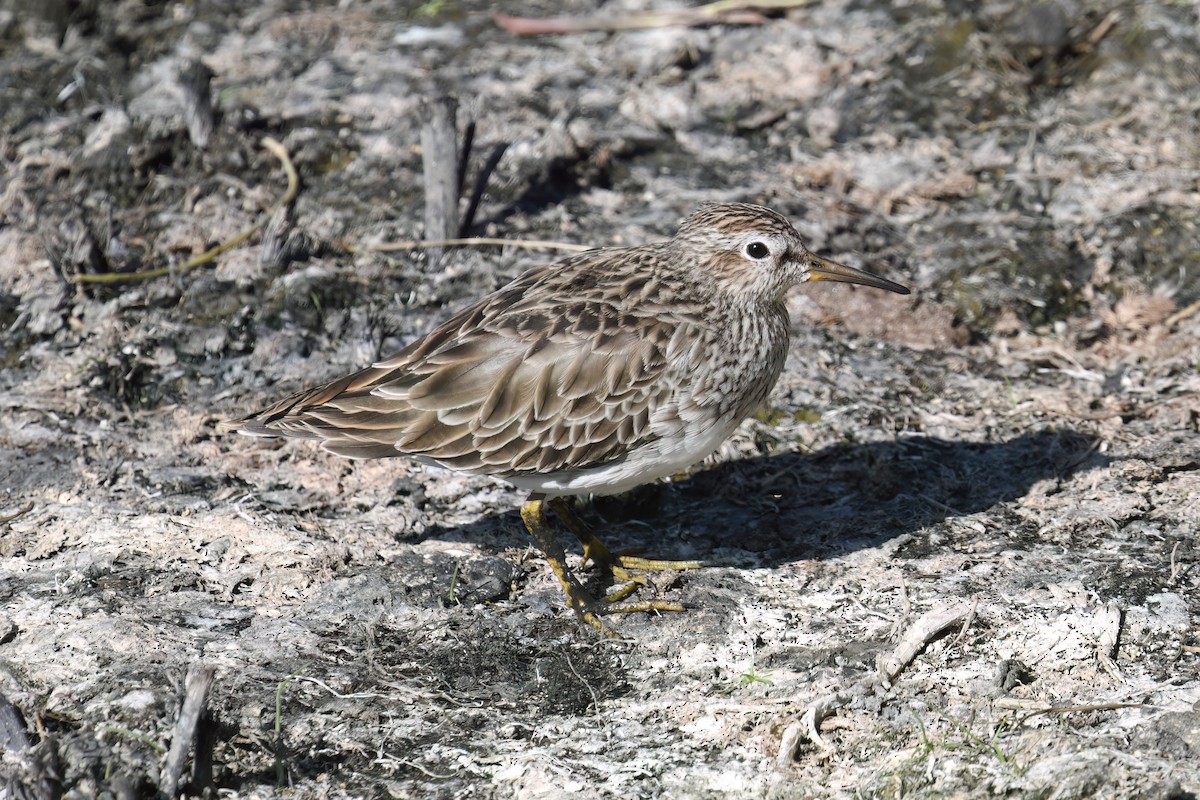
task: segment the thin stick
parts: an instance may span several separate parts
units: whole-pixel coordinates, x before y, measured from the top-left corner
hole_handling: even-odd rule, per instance
[[[466,175],[477,127],[475,121],[471,120],[467,124],[464,130],[462,143],[459,153],[456,176],[456,197],[461,198],[465,184]]]
[[[1147,707],[1142,703],[1102,703],[1100,704],[1092,704],[1052,707],[1045,708],[1028,713],[1019,719],[1016,724],[1021,726],[1030,719],[1045,714],[1065,714],[1070,713],[1137,708]]]
[[[31,501],[27,501],[25,505],[13,513],[5,515],[0,515],[0,524],[8,523],[30,512],[34,507],[34,503]]]
[[[1174,326],[1188,317],[1200,311],[1200,299],[1194,302],[1174,313],[1165,320],[1164,325],[1169,328]]]
[[[201,724],[215,670],[212,666],[193,665],[187,674],[185,698],[175,725],[171,746],[161,772],[159,789],[165,798],[174,798],[177,794],[187,754],[193,742],[197,740],[198,731]],[[195,756],[197,763],[207,757],[198,750]],[[205,787],[194,787],[199,791]]]
[[[458,206],[460,177],[466,154],[460,157],[456,149],[456,101],[449,97],[438,97],[429,102],[428,116],[420,131],[423,171],[425,236],[436,239],[450,238],[459,228]],[[428,254],[431,264],[440,260],[440,248],[430,246]]]
[[[880,661],[879,673],[886,686],[891,686],[903,669],[908,666],[922,649],[940,635],[948,628],[958,624],[973,614],[973,607],[962,603],[934,608],[920,617],[908,630],[887,658]]]
[[[583,252],[597,248],[591,245],[584,245],[544,240],[512,240],[500,238],[475,237],[439,240],[409,240],[366,246],[359,248],[349,248],[350,252],[391,252],[416,250],[432,247],[493,246],[507,246],[525,249],[548,249],[572,252]]]
[[[486,161],[476,178],[468,204],[467,208],[463,215],[458,232],[458,237],[466,237],[473,225],[478,208],[489,181],[491,177],[508,147],[508,143],[502,143],[493,148]]]
[[[71,280],[76,283],[92,283],[109,284],[149,280],[184,272],[209,263],[222,254],[242,243],[266,224],[278,210],[294,201],[299,191],[299,177],[285,147],[273,138],[265,137],[261,145],[279,160],[287,176],[288,185],[285,194],[271,206],[258,222],[243,230],[230,239],[180,265],[130,273],[116,273],[80,274],[72,276]]]

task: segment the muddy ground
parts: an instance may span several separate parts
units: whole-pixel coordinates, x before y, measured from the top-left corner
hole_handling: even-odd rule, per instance
[[[485,6],[458,2],[8,2],[0,3],[0,663],[3,797],[137,797],[169,789],[259,797],[884,797],[1193,798],[1200,794],[1200,436],[1200,136],[1200,5],[1184,2],[815,2],[750,23],[518,38],[494,25]],[[467,301],[559,253],[513,246],[379,252],[371,247],[423,236],[422,125],[443,96],[457,97],[459,130],[476,125],[464,196],[497,152],[470,234],[600,245],[651,242],[704,201],[762,201],[790,216],[815,251],[912,285],[911,298],[828,284],[795,291],[792,357],[769,405],[691,476],[580,507],[614,546],[707,562],[709,568],[659,578],[641,594],[682,601],[687,613],[615,619],[625,641],[606,641],[573,620],[515,513],[522,497],[503,484],[394,462],[347,462],[300,443],[258,442],[222,432],[219,422],[396,350]],[[522,14],[620,17],[636,4],[580,2],[504,8]],[[266,138],[282,143],[301,177],[290,213],[269,213],[288,181]],[[212,677],[194,729],[179,723],[188,675]],[[188,260],[270,216],[269,229],[195,267]]]

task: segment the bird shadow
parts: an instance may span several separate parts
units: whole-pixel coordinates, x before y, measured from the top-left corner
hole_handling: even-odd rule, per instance
[[[804,559],[828,558],[875,546],[904,535],[918,533],[947,519],[989,511],[1007,526],[1006,535],[1015,540],[1036,538],[1036,526],[1003,506],[1028,494],[1037,483],[1062,482],[1077,472],[1105,466],[1109,459],[1098,451],[1096,437],[1070,430],[1047,429],[996,442],[963,442],[910,435],[890,441],[838,444],[808,453],[791,452],[726,462],[681,480],[647,486],[621,497],[597,498],[579,511],[613,550],[637,549],[657,558],[700,559],[709,565],[768,566]],[[466,526],[427,529],[424,537],[482,543],[497,540],[498,525],[514,533],[523,533],[522,521],[516,512],[486,516]]]

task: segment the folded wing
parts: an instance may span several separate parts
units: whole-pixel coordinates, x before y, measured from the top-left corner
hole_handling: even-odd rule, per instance
[[[556,306],[552,325],[547,325],[538,310],[521,302],[524,288],[517,283],[458,314],[406,350],[367,369],[297,395],[236,423],[244,433],[319,439],[327,450],[347,456],[369,458],[408,455],[460,470],[509,477],[521,474],[583,469],[620,460],[633,449],[656,437],[650,426],[657,408],[670,400],[669,381],[662,380],[668,368],[668,351],[678,331],[658,318],[641,318],[596,298]]]

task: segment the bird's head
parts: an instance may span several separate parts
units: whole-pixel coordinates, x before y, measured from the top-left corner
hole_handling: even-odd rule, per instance
[[[733,296],[764,302],[779,300],[787,290],[798,283],[821,280],[862,284],[902,294],[910,294],[906,287],[864,271],[842,265],[815,255],[806,248],[796,230],[786,218],[768,208],[749,204],[734,203],[704,206],[684,221],[675,237],[675,245],[695,263],[699,279],[715,281]]]

